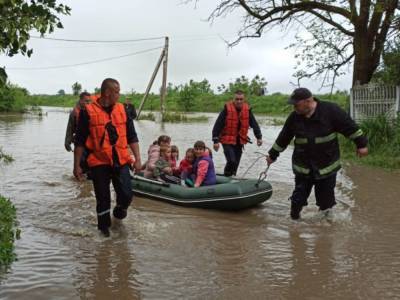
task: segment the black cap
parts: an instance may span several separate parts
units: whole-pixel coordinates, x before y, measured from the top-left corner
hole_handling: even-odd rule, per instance
[[[307,99],[311,97],[312,97],[312,93],[306,88],[299,88],[295,89],[289,98],[287,103],[290,104],[294,104],[299,101]]]

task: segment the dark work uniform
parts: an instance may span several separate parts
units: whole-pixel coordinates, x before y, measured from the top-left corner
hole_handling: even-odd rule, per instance
[[[237,137],[237,141],[235,145],[229,144],[222,144],[224,150],[224,154],[227,161],[224,170],[224,175],[229,176],[236,175],[237,170],[239,166],[241,158],[244,145],[241,144],[239,134]],[[212,132],[212,137],[213,143],[219,143],[219,137],[221,133],[225,126],[227,110],[225,105],[224,108],[220,113],[214,125]],[[257,139],[262,139],[262,136],[260,128],[250,108],[249,113],[249,125],[253,130],[254,134]],[[240,120],[239,118],[238,129],[238,133],[240,128]]]
[[[111,226],[110,208],[111,204],[110,182],[111,180],[116,194],[116,201],[117,205],[114,209],[113,213],[116,218],[121,219],[126,218],[126,210],[131,203],[133,194],[131,186],[131,182],[128,164],[121,166],[116,151],[113,151],[113,166],[109,165],[101,165],[90,168],[97,202],[96,209],[98,221],[98,228],[101,230],[105,229]],[[75,146],[85,146],[87,138],[89,137],[89,115],[86,110],[82,110],[80,114],[75,141]],[[139,142],[131,115],[126,111],[127,117],[126,127],[127,139],[127,144]],[[112,107],[105,109],[106,112],[111,113]]]
[[[307,200],[310,194],[312,187],[315,186],[316,205],[322,210],[333,207],[336,203],[334,193],[334,188],[336,184],[336,173],[341,168],[340,161],[340,153],[337,132],[352,140],[356,144],[357,148],[363,148],[367,146],[367,140],[362,131],[346,112],[337,105],[333,103],[321,101],[314,98],[317,102],[317,106],[313,115],[309,119],[292,111],[287,119],[279,135],[271,149],[269,151],[269,155],[272,160],[276,160],[280,153],[285,150],[294,137],[294,149],[292,159],[292,166],[295,177],[295,188],[291,197],[292,203],[302,206],[308,205]]]

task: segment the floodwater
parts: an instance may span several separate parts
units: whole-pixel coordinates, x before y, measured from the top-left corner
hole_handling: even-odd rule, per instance
[[[400,175],[364,167],[347,167],[339,175],[337,189],[338,204],[329,218],[321,216],[316,209],[315,200],[311,198],[300,222],[289,219],[289,197],[294,184],[290,166],[291,148],[268,171],[268,178],[274,189],[273,197],[259,207],[236,213],[185,208],[142,198],[135,199],[123,224],[113,226],[111,238],[102,238],[96,230],[95,199],[90,182],[79,183],[72,177],[72,155],[64,150],[63,143],[68,110],[46,107],[44,117],[30,116],[0,116],[0,143],[4,151],[13,155],[15,162],[10,165],[0,167],[0,194],[12,199],[17,208],[22,236],[16,244],[18,259],[6,273],[0,276],[0,299],[256,299],[400,299],[400,204]],[[217,115],[211,113],[209,123],[177,124],[159,124],[148,121],[136,122],[143,158],[149,144],[160,134],[169,134],[182,151],[199,138],[210,143],[211,129]],[[268,125],[265,119],[260,119],[265,144],[259,149],[253,144],[247,147],[239,173],[243,173],[258,157],[257,151],[266,152],[281,128]],[[262,158],[247,173],[246,177],[255,177],[266,168]],[[224,159],[222,153],[214,153],[217,169],[222,170]]]

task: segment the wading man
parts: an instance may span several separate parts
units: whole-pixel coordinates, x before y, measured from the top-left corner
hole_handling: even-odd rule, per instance
[[[292,159],[292,168],[295,175],[295,187],[291,197],[291,206],[290,215],[292,219],[299,219],[302,208],[308,204],[307,200],[314,185],[316,204],[322,212],[336,205],[334,192],[337,172],[341,167],[339,146],[337,134],[339,133],[350,139],[355,143],[357,156],[362,157],[368,155],[367,140],[362,131],[350,117],[350,116],[337,105],[333,103],[321,101],[314,97],[307,88],[296,88],[287,102],[294,106],[294,110],[287,119],[278,137],[270,150],[266,160],[268,164],[273,163],[294,137],[294,149]]]
[[[81,110],[84,109],[87,104],[91,103],[91,97],[90,93],[86,92],[82,92],[79,97],[79,99],[69,116],[65,139],[65,149],[69,152],[73,151],[72,150],[71,145],[74,141],[74,138],[76,133],[79,116]]]
[[[257,145],[262,146],[262,135],[258,124],[251,110],[249,105],[245,100],[245,96],[243,91],[239,90],[235,92],[233,101],[230,101],[225,104],[224,108],[220,113],[215,123],[212,131],[213,147],[215,151],[219,151],[219,143],[222,144],[226,160],[226,164],[224,170],[224,175],[229,176],[236,175],[239,165],[244,145],[249,142],[248,133],[249,127],[253,128],[254,134],[257,140]]]
[[[141,166],[140,154],[137,134],[135,130],[133,120],[131,120],[123,104],[117,102],[120,95],[120,84],[114,79],[108,78],[103,81],[101,88],[101,95],[90,104],[87,105],[85,110],[81,110],[75,142],[74,176],[80,181],[82,178],[82,170],[79,163],[85,147],[89,150],[87,161],[91,171],[94,189],[97,203],[96,207],[98,224],[98,228],[105,236],[109,236],[109,228],[111,224],[110,210],[111,206],[110,181],[112,182],[116,195],[116,205],[113,211],[113,216],[117,219],[124,219],[127,215],[127,210],[132,200],[132,192],[129,168],[131,164],[136,170],[140,170]],[[129,152],[128,145],[134,156],[135,162]]]

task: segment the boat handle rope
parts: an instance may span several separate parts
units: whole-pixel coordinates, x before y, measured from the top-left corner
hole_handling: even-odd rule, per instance
[[[259,156],[259,157],[255,159],[255,160],[246,170],[240,178],[240,179],[244,179],[245,176],[254,165],[262,158],[267,156],[268,155],[258,151],[253,153],[260,155]]]
[[[268,172],[270,165],[268,165],[264,171],[260,173],[257,183],[254,185],[258,188],[260,183],[266,179],[268,174]]]

